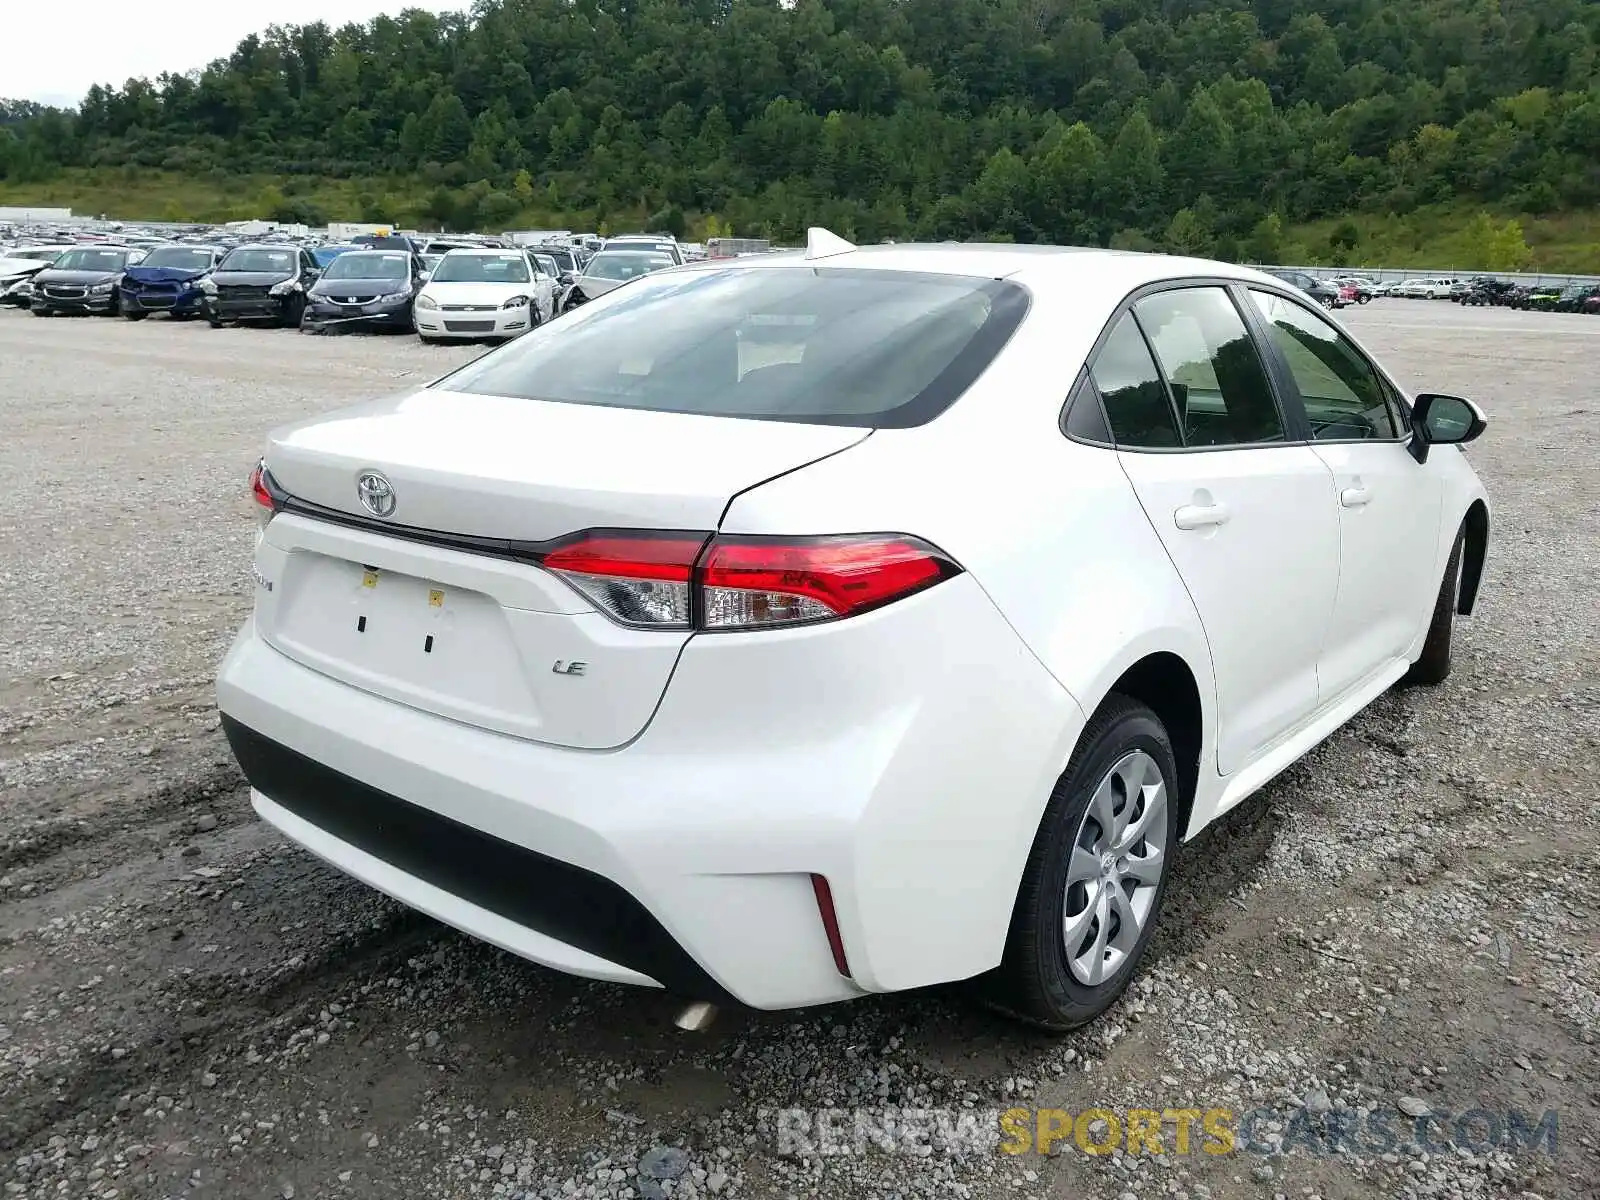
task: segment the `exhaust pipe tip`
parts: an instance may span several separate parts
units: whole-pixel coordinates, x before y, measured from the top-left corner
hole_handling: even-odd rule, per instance
[[[704,1032],[714,1023],[719,1011],[716,1005],[705,1001],[695,1001],[685,1006],[674,1018],[675,1025],[682,1030],[690,1032]]]

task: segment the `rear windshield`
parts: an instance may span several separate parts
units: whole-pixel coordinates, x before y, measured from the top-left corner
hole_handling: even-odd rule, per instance
[[[644,277],[440,380],[437,386],[470,393],[658,411],[868,427],[907,427],[922,424],[947,409],[985,369],[1020,323],[1027,310],[1027,292],[1005,281],[945,275],[836,268],[747,268],[680,272]]]

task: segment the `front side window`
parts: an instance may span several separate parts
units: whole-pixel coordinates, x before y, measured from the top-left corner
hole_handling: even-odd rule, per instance
[[[1005,281],[950,275],[838,268],[738,268],[649,275],[584,306],[555,326],[534,331],[440,381],[441,388],[479,394],[658,411],[870,427],[904,428],[931,420],[956,401],[998,353],[1027,312],[1027,292]]]
[[[1181,445],[1179,431],[1165,384],[1141,332],[1131,313],[1121,316],[1096,357],[1090,374],[1103,400],[1106,417],[1117,445],[1130,447],[1167,448]]]
[[[1199,448],[1281,442],[1286,440],[1284,425],[1254,341],[1225,288],[1215,286],[1160,291],[1137,302],[1133,309],[1171,392],[1185,446]]]
[[[1375,368],[1333,324],[1302,306],[1277,295],[1252,289],[1250,296],[1266,322],[1275,347],[1284,358],[1301,395],[1314,440],[1397,439],[1401,434]]]

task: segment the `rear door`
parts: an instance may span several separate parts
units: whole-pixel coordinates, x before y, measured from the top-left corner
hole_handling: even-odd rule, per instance
[[[1355,344],[1331,322],[1290,296],[1253,288],[1249,295],[1263,322],[1270,353],[1277,358],[1304,411],[1315,453],[1333,471],[1339,532],[1340,579],[1337,599],[1318,673],[1324,703],[1344,693],[1404,654],[1428,617],[1437,586],[1434,562],[1443,502],[1443,482],[1439,471],[1417,463],[1408,452],[1409,420],[1393,388]]]
[[[1338,581],[1338,535],[1331,473],[1280,411],[1257,347],[1229,289],[1219,285],[1161,289],[1138,300],[1111,333],[1093,368],[1125,473],[1194,601],[1210,645],[1218,696],[1217,770],[1226,776],[1245,765],[1312,713],[1318,704],[1317,668]]]

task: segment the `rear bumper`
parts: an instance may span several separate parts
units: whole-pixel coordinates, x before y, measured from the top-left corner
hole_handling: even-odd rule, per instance
[[[295,840],[354,876],[464,931],[557,970],[778,1010],[967,978],[999,964],[1021,875],[1044,805],[1084,723],[1078,706],[1023,646],[974,581],[959,576],[920,596],[832,627],[690,639],[655,718],[634,741],[615,751],[577,751],[483,730],[376,696],[299,664],[262,640],[249,620],[221,666],[217,698],[259,812]],[[849,978],[835,968],[810,874],[828,878],[848,961]]]
[[[686,995],[726,1002],[730,997],[694,962],[636,899],[606,878],[496,837],[351,779],[226,717],[222,723],[231,748],[252,785],[254,807],[262,817],[333,864],[439,919],[528,957],[541,958],[572,972],[619,982],[662,985]]]

